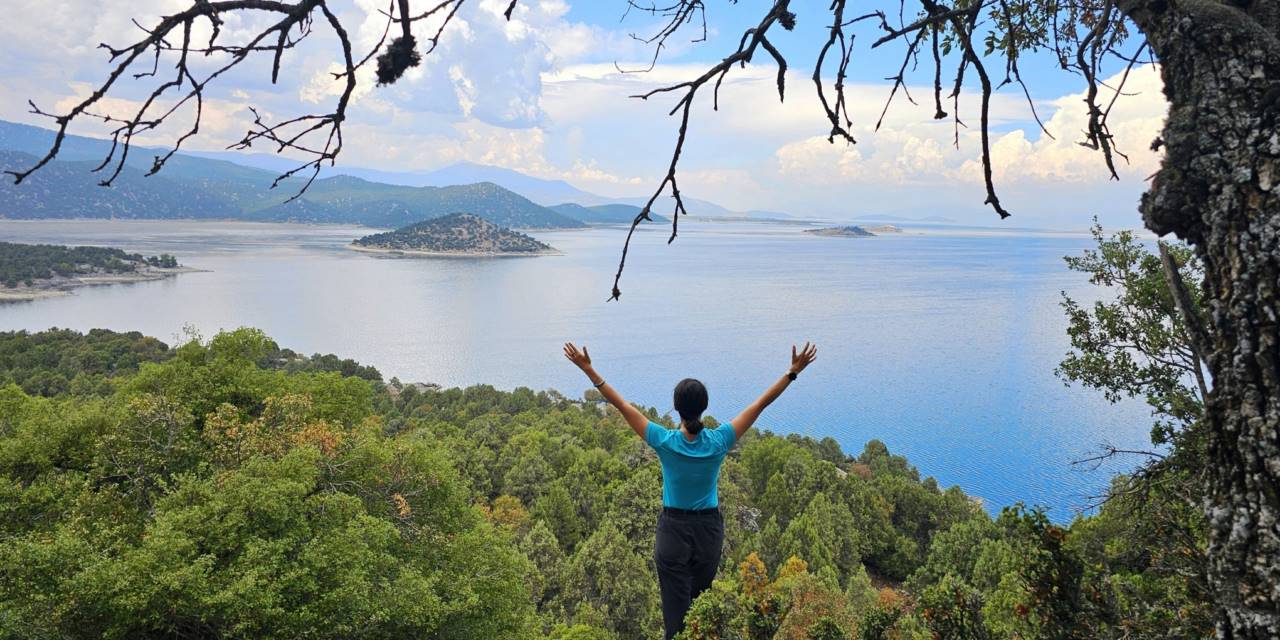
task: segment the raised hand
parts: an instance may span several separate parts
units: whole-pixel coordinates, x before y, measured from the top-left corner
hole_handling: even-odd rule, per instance
[[[591,367],[591,359],[585,345],[580,351],[572,342],[564,344],[564,355],[574,364],[584,371],[588,371]]]
[[[801,372],[816,359],[817,350],[815,345],[806,342],[803,348],[799,350],[793,344],[791,359],[791,364],[790,371],[797,373]]]

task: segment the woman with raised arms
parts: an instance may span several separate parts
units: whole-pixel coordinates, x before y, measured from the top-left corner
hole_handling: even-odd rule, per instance
[[[778,398],[806,367],[816,359],[817,347],[806,342],[803,348],[793,346],[789,370],[731,421],[714,429],[705,429],[701,418],[708,405],[708,391],[700,381],[690,378],[682,380],[674,387],[673,404],[680,417],[680,429],[667,429],[651,421],[639,410],[627,402],[595,369],[585,345],[580,349],[570,342],[564,345],[564,355],[583,371],[608,402],[619,410],[629,426],[656,452],[661,464],[663,483],[663,509],[657,524],[654,554],[659,583],[666,640],[670,640],[683,629],[685,615],[694,599],[712,584],[720,562],[723,540],[723,519],[718,508],[717,482],[722,461],[731,448],[756,421],[765,408]]]

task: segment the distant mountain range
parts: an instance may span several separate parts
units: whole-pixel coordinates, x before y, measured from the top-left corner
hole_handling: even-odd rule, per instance
[[[574,203],[563,203],[549,208],[564,215],[587,223],[606,224],[630,224],[641,211],[641,207],[627,204],[609,204],[586,206]],[[666,223],[669,219],[651,212],[650,217],[653,222]]]
[[[110,189],[97,186],[105,175],[91,171],[107,153],[110,141],[68,135],[57,158],[16,186],[9,180],[0,180],[0,218],[162,218],[212,219],[229,218],[263,221],[292,221],[360,224],[379,227],[396,227],[457,212],[469,212],[508,228],[576,228],[586,223],[537,204],[516,193],[489,182],[438,187],[389,185],[340,174],[315,181],[299,199],[287,200],[302,188],[302,179],[291,179],[270,190],[276,172],[206,157],[175,155],[158,175],[145,176],[153,151],[136,148]],[[0,121],[0,168],[13,169],[31,167],[50,145],[52,131]]]
[[[855,220],[863,221],[921,222],[928,223],[953,224],[958,222],[954,219],[938,215],[918,216],[914,217],[886,214],[862,214],[853,216]]]
[[[459,211],[470,211],[502,226],[521,228],[572,228],[587,223],[630,223],[647,198],[610,199],[580,189],[567,182],[532,177],[510,169],[463,162],[426,172],[393,172],[341,165],[326,169],[301,198],[285,203],[301,186],[301,180],[285,181],[274,190],[268,189],[276,176],[298,165],[291,159],[272,154],[193,151],[175,155],[158,175],[145,177],[153,156],[166,150],[143,147],[133,147],[124,171],[109,190],[96,185],[105,176],[90,171],[102,161],[111,145],[109,140],[72,135],[65,138],[57,159],[15,189],[10,180],[0,180],[0,217],[234,218],[269,221],[335,222],[394,227]],[[54,132],[46,129],[0,120],[0,169],[26,168],[47,151]],[[690,214],[723,217],[788,218],[788,214],[760,211],[736,212],[704,200],[685,198]],[[654,213],[654,221],[667,220]]]
[[[582,190],[565,181],[537,178],[506,168],[463,162],[435,170],[422,172],[393,172],[341,165],[325,170],[335,174],[348,175],[382,183],[407,186],[443,186],[481,182],[489,182],[518,193],[536,203],[554,208],[563,203],[571,203],[588,207],[610,205],[629,205],[636,211],[648,201],[647,197],[609,198]],[[286,158],[269,154],[241,154],[230,152],[193,152],[192,155],[229,161],[281,173],[297,166]],[[774,211],[734,211],[712,202],[685,196],[684,200],[690,214],[703,216],[789,219],[792,215]],[[670,206],[670,198],[663,198],[656,205]],[[634,218],[634,212],[627,221]]]

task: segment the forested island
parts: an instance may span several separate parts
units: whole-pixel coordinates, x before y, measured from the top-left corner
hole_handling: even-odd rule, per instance
[[[841,226],[804,230],[805,233],[822,236],[851,237],[874,237],[876,234],[869,231],[858,225],[849,225],[845,226]]]
[[[356,250],[407,256],[517,256],[550,255],[558,253],[554,248],[527,235],[499,226],[480,217],[469,213],[455,213],[443,217],[426,220],[391,231],[362,237],[351,243]]]
[[[148,257],[116,248],[88,246],[37,245],[0,242],[0,301],[27,300],[42,297],[65,294],[67,289],[89,285],[144,281],[165,278],[189,270],[182,267],[173,255],[163,254]]]

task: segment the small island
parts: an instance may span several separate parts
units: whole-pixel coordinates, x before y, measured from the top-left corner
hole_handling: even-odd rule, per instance
[[[473,214],[455,213],[441,217],[429,219],[388,232],[369,235],[353,241],[351,247],[356,250],[405,257],[471,256],[480,257],[553,255],[560,253],[552,247],[529,236],[495,224]]]
[[[117,248],[86,246],[38,245],[0,242],[0,302],[28,301],[43,298],[69,295],[69,290],[76,287],[157,280],[196,270],[181,266],[174,256],[168,254],[146,257],[140,254],[131,254]]]
[[[805,230],[804,232],[816,235],[825,236],[848,237],[874,237],[876,234],[869,231],[860,226],[854,225],[842,226]]]
[[[883,224],[881,225],[868,227],[864,227],[865,230],[873,234],[898,233],[902,233],[902,228],[888,224]]]

